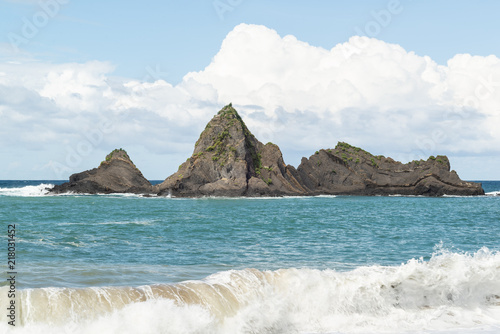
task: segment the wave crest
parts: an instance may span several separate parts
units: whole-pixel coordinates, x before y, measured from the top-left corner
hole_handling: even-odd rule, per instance
[[[55,186],[52,184],[47,184],[41,183],[43,184],[13,188],[0,188],[0,196],[9,196],[30,197],[37,197],[47,195],[50,189]]]
[[[20,322],[25,331],[50,327],[52,332],[64,332],[68,326],[77,325],[76,333],[92,333],[98,328],[105,332],[143,333],[154,332],[177,333],[208,333],[371,332],[402,332],[426,329],[432,331],[483,328],[500,328],[500,254],[484,248],[473,254],[462,254],[443,251],[433,255],[429,261],[414,259],[399,266],[377,266],[363,267],[347,272],[307,269],[282,269],[275,271],[261,271],[254,269],[224,271],[212,275],[201,281],[189,281],[169,285],[165,284],[136,287],[110,287],[77,289],[63,288],[23,289],[18,300],[21,311]],[[4,291],[0,291],[0,299],[7,295]]]

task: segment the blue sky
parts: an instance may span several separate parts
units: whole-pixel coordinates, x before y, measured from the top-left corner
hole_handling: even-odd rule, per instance
[[[329,49],[357,34],[358,28],[365,33],[365,25],[374,19],[373,13],[385,9],[390,1],[326,1],[322,0],[302,1],[229,0],[151,1],[76,1],[66,0],[68,4],[62,4],[60,11],[36,37],[22,48],[38,58],[52,62],[83,62],[92,60],[111,61],[116,67],[115,75],[141,79],[148,74],[145,68],[157,64],[168,73],[169,82],[178,83],[187,72],[202,70],[217,52],[225,36],[239,23],[260,24],[275,30],[281,35],[292,35],[312,45]],[[500,30],[498,16],[500,5],[499,1],[436,1],[400,0],[403,11],[392,19],[389,26],[383,28],[376,37],[390,43],[395,43],[420,55],[427,55],[440,64],[445,64],[448,59],[459,53],[470,53],[474,55],[498,55],[500,51],[497,35]],[[23,23],[21,17],[31,18],[41,8],[38,1],[12,1],[3,1],[0,24],[3,42],[8,42],[7,32],[20,32]],[[222,20],[215,8],[219,3],[226,4],[233,10],[221,6]]]
[[[496,89],[500,48],[498,41],[500,1],[268,1],[252,0],[134,1],[11,0],[2,2],[0,9],[0,85],[0,130],[4,133],[0,153],[9,163],[0,173],[0,179],[65,179],[72,173],[96,166],[105,154],[116,146],[124,146],[148,179],[162,179],[173,173],[179,164],[191,154],[193,145],[204,125],[225,103],[234,102],[259,139],[271,139],[282,148],[286,162],[295,165],[319,148],[335,146],[336,141],[346,140],[380,154],[404,160],[442,153],[450,157],[453,166],[464,179],[500,179],[498,168],[500,143],[495,133],[500,106]],[[329,69],[326,73],[338,79],[333,86],[320,74],[321,65],[339,61],[332,50],[340,45],[356,53],[344,67],[352,72]],[[82,149],[92,130],[102,119],[114,121],[114,132],[91,144],[88,150]],[[280,81],[280,77],[300,78],[299,67],[318,74],[304,77],[311,92],[289,105],[301,84]],[[267,70],[262,74],[275,73],[264,80],[248,78],[262,68],[253,62],[257,55],[267,54],[260,61]],[[312,88],[316,84],[330,96],[340,91],[339,98],[316,103],[309,101],[321,99]],[[242,89],[233,92],[222,78],[229,69],[241,79],[231,85]],[[415,83],[399,91],[390,90],[395,80]],[[388,70],[371,72],[382,54]],[[282,61],[266,61],[285,49]],[[372,38],[368,42],[350,39],[358,34]],[[369,87],[353,77],[364,77],[375,86]],[[480,103],[466,102],[480,91]],[[26,26],[32,24],[36,29],[26,36]],[[457,74],[466,72],[469,79],[457,79]],[[389,119],[392,125],[384,129],[383,119]],[[313,136],[316,131],[325,131],[329,135]],[[414,109],[404,101],[426,101],[414,103]],[[466,59],[457,55],[479,56]],[[82,103],[75,106],[75,95]],[[385,82],[387,90],[378,90]],[[251,46],[244,54],[239,51]]]

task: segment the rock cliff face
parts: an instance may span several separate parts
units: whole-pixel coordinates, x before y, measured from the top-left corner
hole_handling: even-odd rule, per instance
[[[156,187],[159,195],[186,196],[267,196],[304,194],[308,191],[300,185],[284,163],[280,149],[275,145],[271,143],[264,145],[253,136],[241,118],[232,106],[228,105],[221,110],[207,125],[195,145],[194,151],[191,157],[179,167],[178,171],[169,177],[162,183]]]
[[[404,195],[419,195],[432,196],[453,195],[483,195],[484,191],[479,183],[463,182],[454,170],[450,172],[450,163],[446,156],[431,157],[427,160],[414,161],[404,164],[382,156],[375,156],[359,148],[341,142],[333,149],[322,150],[318,151],[308,159],[304,158],[297,169],[297,180],[305,186],[310,193],[317,194],[385,195],[399,194]]]
[[[103,193],[107,194],[112,193],[128,193],[151,194],[154,190],[150,183],[135,166],[125,150],[119,149],[111,152],[101,164],[98,168],[71,175],[69,182],[59,185],[50,190],[51,193],[69,193],[67,192],[92,194]]]

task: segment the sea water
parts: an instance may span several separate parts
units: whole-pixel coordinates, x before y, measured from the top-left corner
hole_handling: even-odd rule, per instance
[[[482,182],[488,195],[476,197],[379,197],[331,196],[283,198],[210,198],[188,199],[126,195],[47,195],[46,189],[58,181],[0,181],[0,260],[3,276],[0,291],[0,333],[500,333],[500,195],[500,182]],[[15,330],[8,322],[9,290],[7,259],[8,225],[16,226]]]

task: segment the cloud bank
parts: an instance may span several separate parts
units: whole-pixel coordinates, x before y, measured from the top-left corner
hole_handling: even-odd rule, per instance
[[[418,159],[441,153],[453,156],[498,156],[500,146],[500,59],[495,56],[484,57],[459,54],[440,66],[427,56],[420,56],[399,46],[379,40],[356,36],[328,50],[312,46],[289,35],[282,37],[273,30],[263,26],[240,24],[227,35],[219,51],[204,70],[187,74],[179,84],[173,85],[163,80],[148,82],[113,77],[113,64],[101,62],[54,64],[34,62],[0,62],[0,150],[12,161],[10,169],[18,171],[26,154],[43,160],[35,169],[46,177],[65,178],[73,172],[82,170],[82,163],[74,159],[97,156],[116,147],[134,146],[164,159],[149,167],[150,178],[165,177],[174,172],[178,162],[188,157],[201,130],[219,108],[230,102],[238,109],[254,134],[263,141],[272,141],[282,148],[287,162],[297,164],[300,156],[312,154],[316,149],[332,147],[339,141],[346,141],[379,154],[389,155],[400,160]],[[97,131],[99,124],[108,124],[107,130]],[[50,162],[66,167],[57,169]]]

